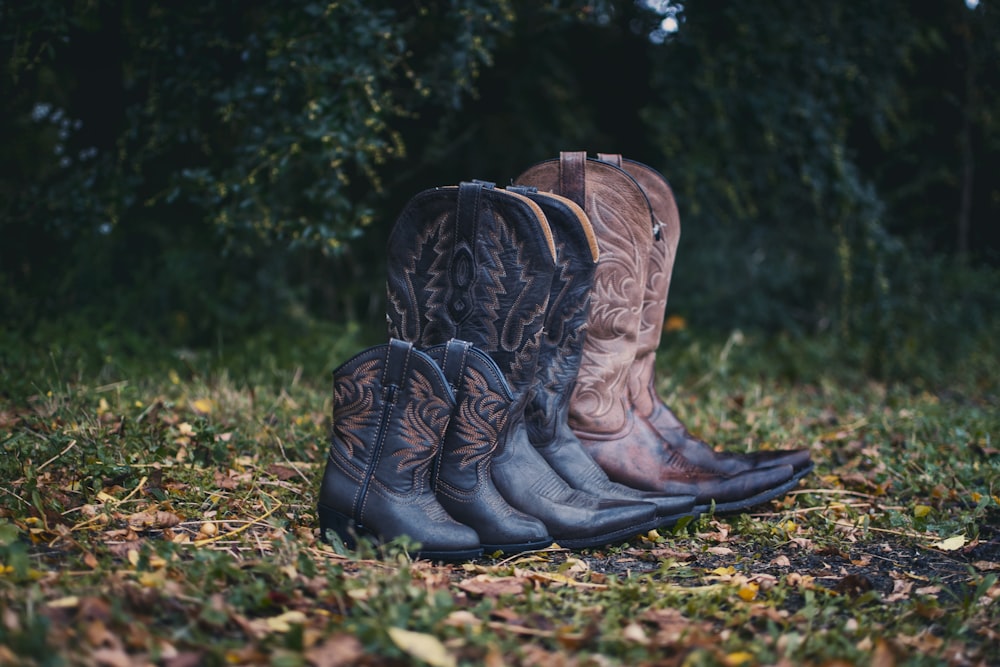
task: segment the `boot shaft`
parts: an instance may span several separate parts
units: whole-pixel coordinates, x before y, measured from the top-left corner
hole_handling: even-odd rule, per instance
[[[580,366],[586,334],[594,275],[599,254],[598,243],[591,224],[583,209],[570,199],[550,193],[540,193],[534,188],[513,185],[512,190],[530,198],[541,207],[550,225],[556,245],[556,265],[550,293],[549,307],[545,320],[545,331],[539,351],[534,391],[524,414],[530,441],[539,446],[550,443],[557,438],[560,430],[565,430],[570,398]]]
[[[497,190],[490,183],[466,182],[458,186],[426,190],[407,202],[393,229],[388,242],[387,315],[389,334],[426,348],[455,338],[468,341],[489,355],[497,364],[517,398],[526,394],[533,381],[554,265],[555,248],[551,232],[539,207],[524,196]]]
[[[357,517],[362,513],[367,494],[374,486],[396,495],[420,494],[428,491],[430,468],[440,448],[455,405],[454,398],[440,370],[431,359],[408,343],[393,339],[388,343],[367,349],[346,362],[334,372],[334,397],[332,434],[329,458],[352,483],[335,492]]]
[[[490,357],[465,341],[451,340],[446,344],[436,345],[426,349],[425,353],[438,364],[454,393],[456,406],[434,469],[434,488],[444,486],[457,493],[473,491],[488,478],[491,457],[505,436],[511,410],[512,394],[500,370]]]
[[[654,383],[655,353],[660,343],[674,261],[681,231],[679,213],[673,193],[667,181],[659,172],[644,164],[623,158],[616,154],[599,154],[599,159],[620,167],[634,178],[649,200],[657,237],[652,245],[647,272],[635,361],[629,384],[629,392],[637,413],[641,415],[650,415],[657,401]]]
[[[553,192],[570,198],[584,209],[596,236],[600,255],[595,272],[586,336],[583,346],[582,361],[570,405],[570,424],[577,430],[597,433],[618,431],[628,424],[630,409],[626,397],[630,368],[637,348],[647,268],[653,240],[653,224],[648,201],[637,183],[627,173],[611,164],[589,159],[582,153],[562,153],[559,159],[540,163],[530,168],[516,179],[516,184],[533,186],[542,192]]]

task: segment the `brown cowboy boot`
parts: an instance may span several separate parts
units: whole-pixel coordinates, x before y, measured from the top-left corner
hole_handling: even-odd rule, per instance
[[[498,445],[492,461],[492,480],[508,504],[542,521],[559,544],[569,548],[593,547],[628,538],[658,525],[655,506],[648,503],[606,499],[574,489],[558,476],[529,442],[524,422],[524,411],[534,379],[555,261],[555,247],[551,231],[539,207],[528,198],[493,188],[492,183],[466,182],[457,187],[438,188],[417,194],[403,209],[388,239],[388,317],[390,335],[426,348],[455,338],[471,342],[493,359],[510,388],[512,400],[505,437]]]
[[[399,339],[364,350],[335,370],[332,437],[318,505],[322,540],[330,540],[329,530],[337,534],[349,548],[354,548],[358,538],[369,538],[377,543],[405,535],[421,543],[416,557],[434,560],[469,560],[482,555],[478,533],[450,516],[438,501],[430,482],[431,466],[438,454],[456,402],[439,367],[426,355]]]
[[[655,225],[661,241],[653,244],[646,281],[636,356],[630,373],[629,394],[635,413],[643,419],[686,460],[698,466],[712,468],[730,475],[757,468],[791,464],[795,472],[792,479],[798,480],[813,468],[808,450],[803,449],[746,453],[717,452],[709,445],[691,435],[683,424],[657,393],[655,375],[655,354],[659,346],[673,266],[681,229],[678,209],[670,186],[661,174],[645,164],[623,158],[617,154],[598,154],[599,159],[622,168],[634,178],[649,200]]]
[[[525,418],[530,441],[555,471],[573,487],[607,498],[642,500],[655,504],[662,526],[671,526],[682,517],[691,515],[695,497],[688,495],[668,495],[634,489],[612,481],[585,450],[568,423],[569,403],[580,364],[595,270],[599,252],[593,229],[583,210],[569,199],[549,193],[540,193],[534,188],[514,186],[507,189],[528,197],[542,208],[554,236],[557,250],[557,269],[553,278],[532,398],[527,407]]]
[[[580,369],[570,404],[569,423],[587,450],[612,480],[635,488],[671,494],[696,495],[696,511],[705,511],[713,502],[717,512],[739,510],[784,494],[793,485],[791,465],[761,468],[730,475],[714,467],[696,465],[684,459],[649,424],[634,413],[628,391],[630,371],[637,351],[648,264],[654,241],[653,220],[648,200],[633,177],[614,165],[586,158],[585,153],[562,153],[559,159],[536,164],[516,179],[515,183],[566,196],[584,209],[594,229],[600,251]]]

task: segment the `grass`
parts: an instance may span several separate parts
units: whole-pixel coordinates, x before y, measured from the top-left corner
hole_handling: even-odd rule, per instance
[[[334,365],[366,344],[359,330],[316,327],[294,341],[261,333],[255,339],[202,351],[154,349],[124,333],[40,331],[28,337],[0,333],[0,665],[464,664],[517,665],[1000,664],[1000,422],[995,337],[929,379],[877,383],[858,371],[836,341],[732,336],[727,339],[698,338],[688,331],[669,333],[658,359],[662,393],[692,429],[725,450],[809,446],[818,467],[793,494],[741,516],[704,517],[682,528],[643,535],[625,544],[583,552],[555,550],[443,567],[406,558],[406,543],[350,554],[319,543],[315,511],[331,409],[329,379]]]

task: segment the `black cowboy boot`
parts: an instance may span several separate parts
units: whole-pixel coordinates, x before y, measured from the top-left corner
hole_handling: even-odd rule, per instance
[[[619,167],[632,176],[648,198],[654,222],[660,239],[653,244],[647,272],[637,350],[630,374],[629,395],[635,412],[657,432],[682,459],[703,468],[711,468],[729,476],[757,468],[790,465],[794,469],[793,480],[798,480],[814,468],[807,449],[766,450],[749,453],[735,452],[718,452],[707,443],[691,435],[681,421],[659,395],[656,388],[655,355],[659,346],[673,266],[681,230],[679,213],[672,190],[664,177],[649,166],[614,154],[598,154],[599,159]]]
[[[479,557],[482,553],[477,532],[453,519],[439,503],[430,484],[431,466],[439,451],[456,402],[441,371],[428,356],[399,339],[363,351],[335,370],[332,439],[318,503],[321,535],[325,540],[332,529],[351,549],[362,536],[379,542],[405,535],[421,543],[416,557],[434,560],[465,560]]]
[[[534,378],[554,266],[555,247],[551,232],[539,207],[526,197],[494,189],[491,184],[468,182],[456,187],[430,189],[409,200],[388,239],[388,316],[390,334],[425,348],[454,338],[469,341],[492,358],[511,388],[512,400],[506,439],[496,449],[491,476],[505,500],[516,508],[541,520],[559,544],[569,548],[593,547],[624,539],[658,525],[653,504],[611,500],[573,489],[556,474],[529,442],[524,424],[524,411]]]
[[[664,526],[671,525],[684,516],[691,516],[695,498],[690,495],[670,495],[638,490],[612,481],[584,449],[568,423],[569,401],[579,368],[586,329],[594,273],[599,252],[593,229],[583,210],[571,200],[549,193],[539,193],[536,189],[516,186],[507,189],[528,197],[542,208],[554,236],[557,252],[557,269],[553,278],[532,397],[525,414],[529,439],[554,470],[573,487],[602,497],[651,502],[657,506],[657,515]]]
[[[543,522],[516,509],[506,502],[493,483],[491,474],[494,452],[507,437],[512,396],[507,383],[491,358],[467,342],[453,339],[447,343],[430,347],[424,350],[441,368],[455,395],[456,405],[439,457],[435,461],[433,483],[438,499],[451,516],[476,530],[485,553],[490,554],[498,551],[511,554],[545,548],[554,542]]]
[[[516,179],[515,183],[566,196],[584,209],[594,229],[600,254],[596,270],[581,363],[570,401],[569,424],[586,450],[612,480],[635,488],[669,494],[688,494],[696,496],[696,512],[706,511],[713,503],[719,512],[741,510],[784,494],[796,484],[791,465],[757,468],[734,474],[688,462],[645,420],[636,414],[628,390],[641,332],[646,279],[654,239],[654,226],[649,201],[637,182],[622,169],[608,163],[587,159],[583,152],[563,152],[559,158],[534,165]]]

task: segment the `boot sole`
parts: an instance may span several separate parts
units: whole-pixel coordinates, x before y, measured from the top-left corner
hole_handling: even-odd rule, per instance
[[[320,536],[321,540],[328,543],[326,537],[328,529],[334,531],[343,542],[346,547],[352,550],[356,549],[358,539],[364,539],[376,545],[382,545],[382,541],[377,535],[366,529],[357,525],[353,519],[337,511],[323,505],[319,505],[318,510],[320,525]],[[473,549],[443,550],[420,550],[412,554],[412,558],[436,561],[460,561],[473,560],[479,558],[484,554],[482,547]]]
[[[741,512],[751,507],[770,501],[783,495],[797,486],[799,481],[815,467],[811,464],[795,472],[790,479],[778,486],[761,492],[747,498],[715,504],[714,514],[725,514]],[[711,509],[711,504],[696,505],[690,513],[695,514],[707,514]]]
[[[482,543],[483,556],[489,556],[497,552],[501,552],[506,555],[514,555],[525,552],[536,551],[547,548],[553,544],[554,538],[543,540],[513,544],[492,544]]]
[[[578,549],[597,548],[611,545],[622,542],[641,534],[646,533],[661,526],[663,520],[660,516],[640,525],[621,529],[595,536],[579,538],[569,538],[561,539],[555,535],[555,542],[561,547],[574,550]]]

